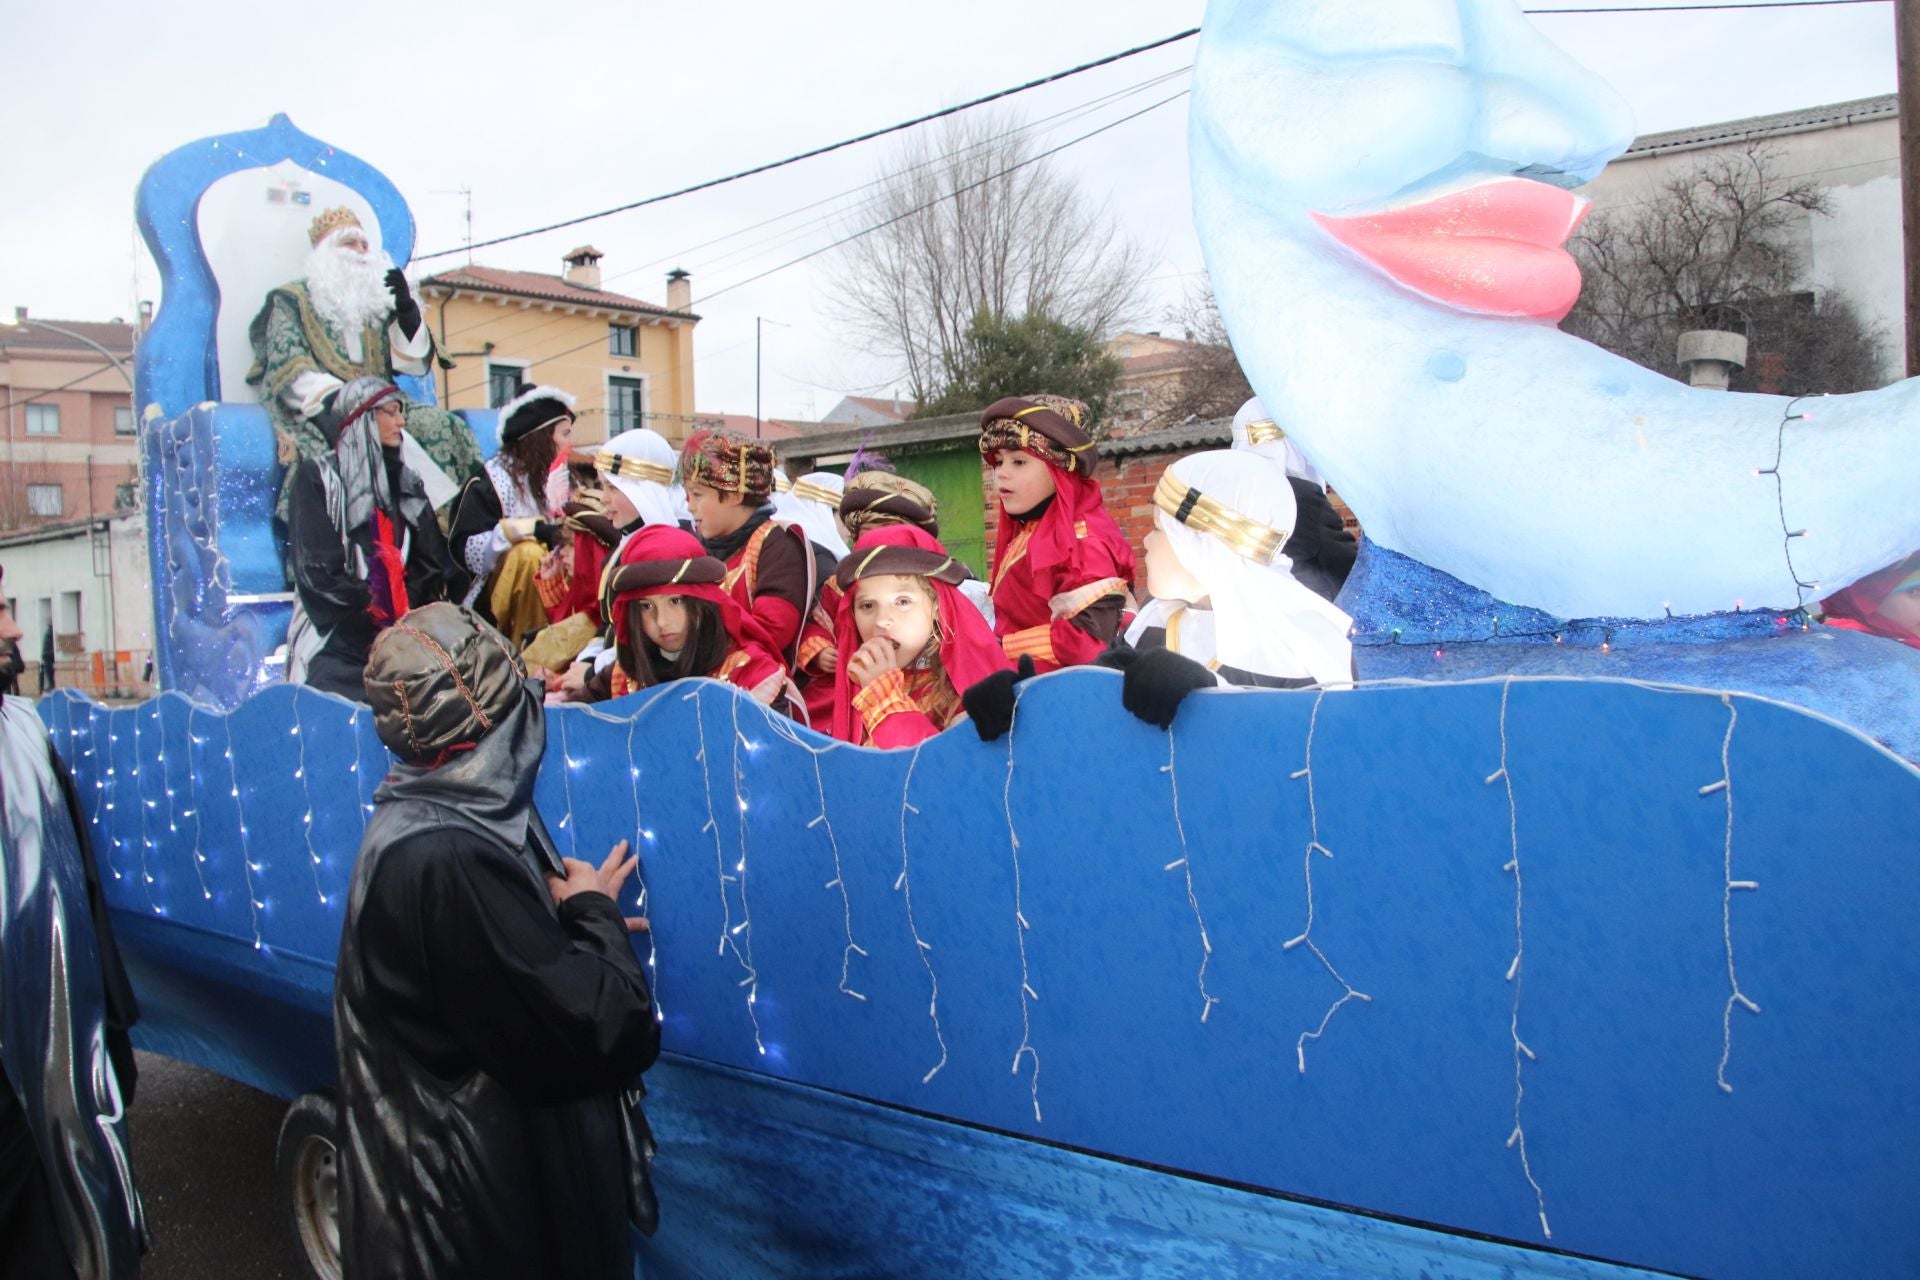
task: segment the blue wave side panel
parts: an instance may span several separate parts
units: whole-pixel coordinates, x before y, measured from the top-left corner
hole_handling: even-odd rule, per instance
[[[905,753],[835,747],[709,682],[553,715],[537,796],[563,852],[591,859],[639,832],[650,934],[636,943],[653,970],[669,1050],[692,1059],[1175,1171],[1627,1264],[1704,1275],[1906,1274],[1920,1269],[1920,1235],[1904,1202],[1920,1171],[1913,1105],[1899,1085],[1920,1046],[1914,934],[1920,877],[1908,825],[1920,796],[1916,770],[1847,728],[1763,699],[1595,680],[1542,679],[1304,694],[1209,692],[1194,696],[1169,736],[1124,714],[1112,673],[1079,671],[1026,684],[1011,740],[981,745],[965,727]],[[192,712],[201,788],[233,733],[241,803],[216,794],[201,841],[219,855],[206,929],[264,991],[299,958],[324,967],[338,945],[339,903],[381,753],[363,709],[305,690],[278,688],[226,716]],[[155,948],[198,891],[182,836],[134,825],[151,812],[150,726],[129,732],[142,714],[186,735],[184,699],[109,712],[64,694],[42,704],[112,844],[114,907],[141,920]]]

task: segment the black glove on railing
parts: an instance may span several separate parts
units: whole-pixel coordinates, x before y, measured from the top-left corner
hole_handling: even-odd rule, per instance
[[[962,693],[962,704],[982,742],[996,741],[1011,729],[1016,695],[1014,686],[1036,674],[1031,655],[1022,655],[1016,670],[996,672],[977,682]]]
[[[395,320],[409,339],[417,335],[422,319],[420,308],[411,293],[410,287],[402,271],[397,267],[388,271],[385,277],[385,283],[393,297],[395,308]]]
[[[1192,692],[1218,685],[1215,676],[1203,665],[1170,650],[1160,648],[1143,651],[1123,666],[1122,702],[1125,709],[1140,719],[1165,730],[1170,727],[1183,700]]]

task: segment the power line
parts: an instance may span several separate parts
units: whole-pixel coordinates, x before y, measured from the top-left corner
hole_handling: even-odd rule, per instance
[[[953,199],[969,191],[1045,159],[1186,96],[1190,91],[1184,89],[1145,107],[1118,118],[1056,146],[1021,160],[981,179],[944,193],[936,198],[749,277],[725,286],[688,304],[699,305],[727,292],[762,279]],[[597,335],[588,341],[532,361],[525,367],[530,368],[600,344],[606,339]],[[462,393],[484,383],[460,389]],[[449,402],[458,393],[449,392]]]
[[[715,246],[864,192],[876,192],[829,213],[823,214],[748,245],[721,252],[717,257],[693,265],[694,273],[714,268],[737,256],[751,257],[804,236],[875,203],[878,190],[905,176],[946,163],[1024,136],[1036,136],[1064,126],[1108,106],[1147,91],[1191,71],[1190,64],[1098,96],[1036,120],[1023,122],[998,134],[963,145],[834,194],[768,217],[752,224],[603,277],[601,287],[697,251]],[[489,328],[493,322],[484,318],[449,331],[439,338],[444,343]],[[570,317],[557,316],[534,323],[499,340],[517,341]]]
[[[1197,27],[927,114],[721,177],[597,212],[444,251],[415,255],[415,261],[454,255],[560,229],[669,200],[753,176],[908,129],[1132,57],[1198,35]]]
[[[718,296],[759,280],[913,216],[947,200],[1058,153],[1118,126],[1138,118],[1187,95],[1191,91],[1183,89],[1146,107],[1107,123],[1057,146],[1022,160],[996,173],[846,236],[771,268],[725,286],[694,300],[688,305],[700,305]]]

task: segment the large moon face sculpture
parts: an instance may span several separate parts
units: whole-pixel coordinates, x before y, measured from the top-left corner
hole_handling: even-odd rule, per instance
[[[1579,271],[1561,246],[1587,209],[1573,190],[1632,140],[1632,119],[1617,94],[1539,34],[1509,0],[1379,0],[1334,6],[1317,0],[1211,0],[1197,62],[1190,129],[1196,220],[1220,308],[1256,391],[1349,503],[1373,540],[1492,593],[1564,617],[1649,617],[1795,605],[1832,592],[1920,546],[1920,379],[1868,393],[1801,400],[1698,390],[1634,365],[1553,327],[1577,298]]]

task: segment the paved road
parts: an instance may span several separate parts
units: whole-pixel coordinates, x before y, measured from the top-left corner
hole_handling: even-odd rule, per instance
[[[166,1058],[141,1053],[137,1097],[130,1114],[132,1158],[154,1242],[142,1271],[142,1280],[300,1280],[274,1179],[274,1145],[285,1104],[224,1078]]]

